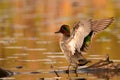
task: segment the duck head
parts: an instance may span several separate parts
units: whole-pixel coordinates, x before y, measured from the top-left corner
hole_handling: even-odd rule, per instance
[[[62,25],[60,28],[60,30],[54,33],[61,33],[65,36],[70,36],[70,29],[68,25]]]

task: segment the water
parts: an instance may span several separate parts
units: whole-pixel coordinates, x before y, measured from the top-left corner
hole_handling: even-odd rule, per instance
[[[25,0],[24,1],[18,0],[11,0],[11,3],[7,0],[1,0],[0,3],[1,4],[0,9],[1,9],[0,16],[1,16],[0,23],[0,67],[4,69],[10,70],[14,72],[19,72],[22,74],[17,74],[10,77],[3,78],[6,80],[26,80],[24,79],[33,80],[86,80],[119,80],[120,78],[117,74],[109,74],[105,73],[104,75],[100,74],[95,74],[79,73],[77,78],[74,73],[71,73],[69,77],[68,74],[64,73],[60,73],[60,77],[58,77],[53,73],[47,73],[52,70],[51,65],[54,65],[55,69],[58,70],[63,70],[67,69],[68,64],[60,49],[59,44],[60,36],[62,35],[58,35],[54,34],[55,30],[56,32],[62,24],[68,24],[72,26],[79,18],[91,18],[91,16],[95,18],[100,18],[114,16],[116,20],[112,26],[96,36],[93,40],[91,46],[90,44],[89,50],[83,55],[88,59],[92,60],[93,63],[99,60],[99,59],[103,59],[106,54],[109,54],[111,60],[115,62],[120,64],[120,49],[119,51],[120,45],[120,30],[119,25],[120,27],[119,20],[119,7],[117,7],[119,3],[117,1],[119,0],[108,0],[112,2],[107,2],[107,0],[102,1],[104,2],[99,1],[99,3],[93,0],[92,1],[92,2],[85,0],[81,0],[81,2],[80,2],[76,0],[71,1],[69,0],[60,0],[62,1],[56,0],[51,1],[49,0],[37,0],[36,2],[33,0],[29,1]],[[108,8],[105,7],[106,12],[104,11],[103,13],[103,7],[102,9],[100,5],[106,6],[104,5],[105,3]],[[114,9],[118,11],[116,14]],[[98,13],[97,9],[101,10]],[[60,5],[56,4],[60,3]]]

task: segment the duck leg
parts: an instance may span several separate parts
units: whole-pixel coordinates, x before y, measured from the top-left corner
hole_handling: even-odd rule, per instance
[[[70,63],[67,70],[68,76],[70,72],[71,63]]]
[[[58,78],[59,77],[60,77],[56,70],[54,69],[54,65],[52,64],[51,63],[51,67],[54,71],[54,72]]]
[[[78,70],[78,65],[76,63],[75,71],[76,77],[78,77],[77,68]]]

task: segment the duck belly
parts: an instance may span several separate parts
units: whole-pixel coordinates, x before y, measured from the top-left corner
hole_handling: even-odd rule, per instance
[[[70,63],[72,62],[71,59],[72,54],[71,51],[70,51],[68,46],[63,43],[60,43],[60,47],[67,61]]]

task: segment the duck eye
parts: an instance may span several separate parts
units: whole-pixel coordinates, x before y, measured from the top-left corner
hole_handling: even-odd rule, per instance
[[[63,25],[61,28],[62,30],[69,31],[69,29],[67,25]]]
[[[66,30],[68,28],[64,27],[62,28]]]

